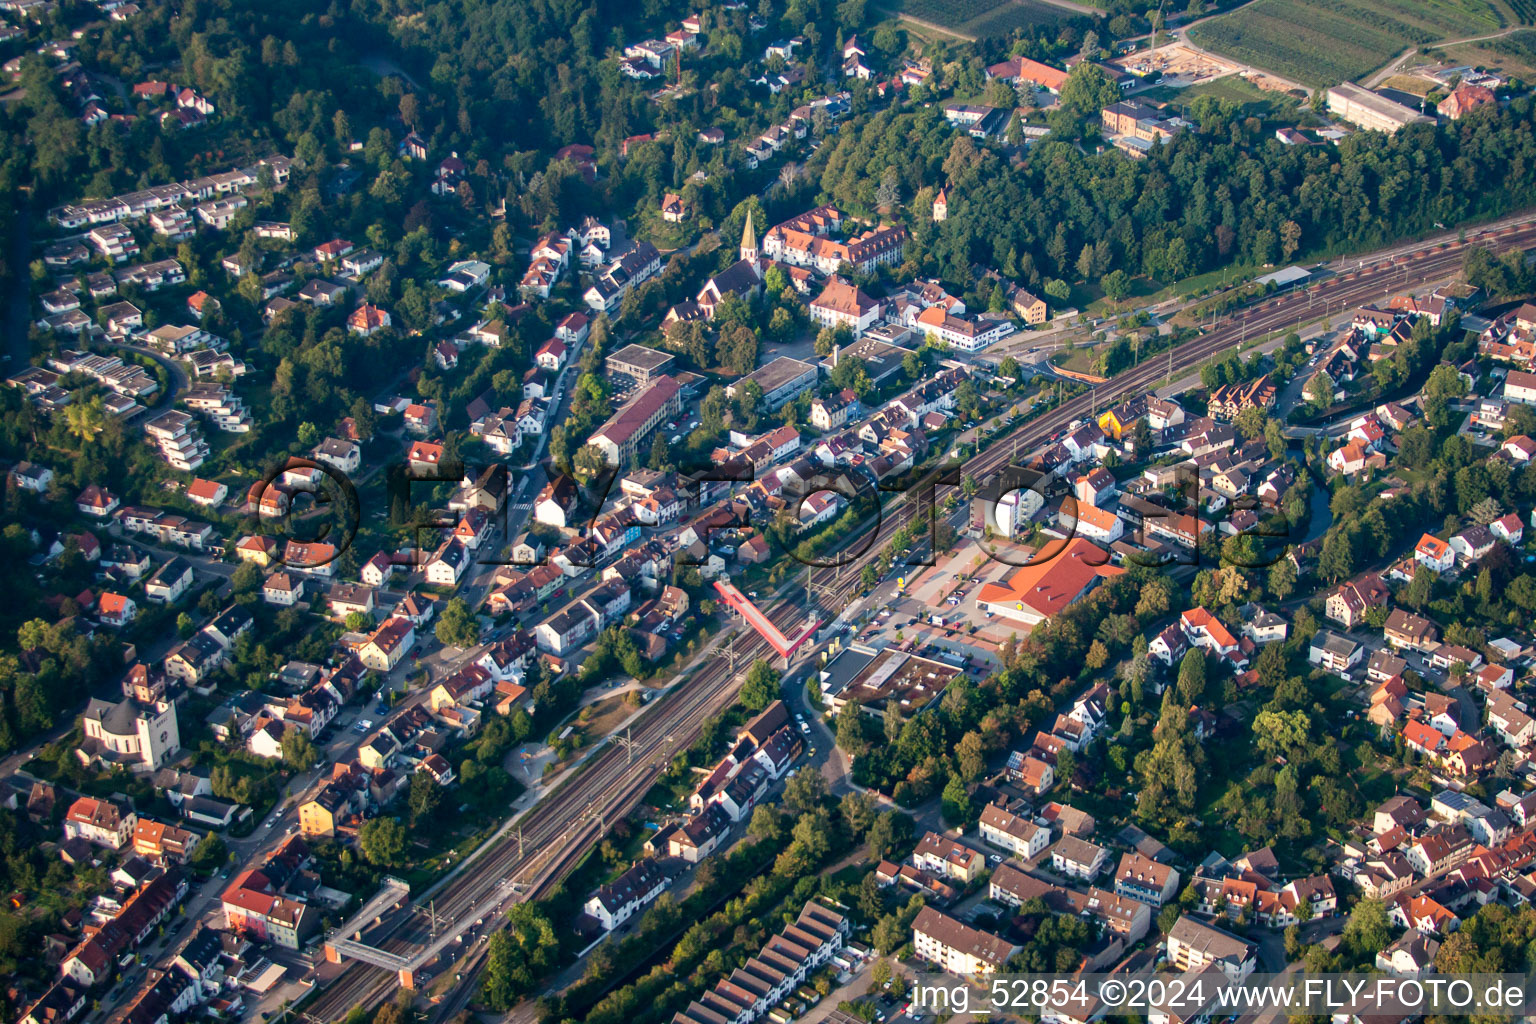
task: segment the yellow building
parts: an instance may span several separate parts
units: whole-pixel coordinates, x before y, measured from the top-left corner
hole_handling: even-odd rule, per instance
[[[1122,422],[1118,415],[1116,409],[1110,409],[1100,414],[1097,421],[1100,428],[1108,435],[1117,441],[1122,439],[1123,434],[1134,426],[1136,418],[1132,417],[1126,422]]]
[[[346,803],[345,794],[336,785],[326,785],[314,797],[299,807],[299,821],[300,833],[306,837],[325,837],[334,836],[338,821],[344,814]]]
[[[1034,326],[1042,324],[1047,320],[1048,308],[1044,300],[1022,288],[1016,288],[1010,297],[1010,304],[1014,312],[1027,324]]]

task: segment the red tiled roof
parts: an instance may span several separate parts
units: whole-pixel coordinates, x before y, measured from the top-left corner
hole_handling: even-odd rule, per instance
[[[1073,538],[1053,557],[1041,557],[1055,547],[1054,541],[1046,551],[1035,556],[1039,561],[1019,568],[1005,583],[989,583],[983,586],[977,600],[989,604],[1023,604],[1039,614],[1048,616],[1058,612],[1084,591],[1095,576],[1108,577],[1118,575],[1124,570],[1109,565],[1107,554],[1100,548],[1083,538]]]

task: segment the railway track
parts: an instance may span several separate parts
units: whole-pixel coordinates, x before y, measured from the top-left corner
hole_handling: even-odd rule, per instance
[[[471,915],[483,916],[494,912],[480,901],[510,877],[524,882],[520,900],[544,897],[573,868],[613,823],[636,806],[677,753],[690,744],[707,719],[728,707],[736,699],[736,677],[757,658],[772,651],[754,632],[729,642],[736,649],[735,672],[725,658],[714,659],[661,699],[633,726],[630,749],[613,743],[593,758],[584,771],[529,810],[520,822],[521,842],[511,833],[502,845],[478,857],[432,897],[438,920],[451,926]],[[354,961],[305,1010],[312,1017],[325,1021],[337,1020],[355,1006],[374,1007],[399,987],[393,971]],[[413,911],[382,922],[371,941],[385,951],[409,955],[432,941],[431,923]],[[782,629],[805,614],[793,604],[784,601],[768,615]]]
[[[636,723],[629,748],[612,743],[592,760],[584,771],[530,809],[519,823],[522,841],[508,834],[500,846],[475,859],[433,897],[442,918],[453,922],[476,910],[494,912],[478,903],[510,876],[524,880],[523,900],[543,896],[573,869],[611,824],[636,806],[676,753],[690,744],[705,720],[735,700],[737,673],[770,649],[754,632],[729,639],[724,648],[734,652],[734,662],[720,655],[687,678]],[[965,472],[981,480],[1008,464],[1017,452],[1031,449],[1072,422],[1134,395],[1146,393],[1171,373],[1183,373],[1234,347],[1245,337],[1264,337],[1319,317],[1318,300],[1340,309],[1379,300],[1392,292],[1447,278],[1460,268],[1467,248],[1473,244],[1498,249],[1536,247],[1536,223],[1527,222],[1470,235],[1464,242],[1434,244],[1410,254],[1386,257],[1352,271],[1344,269],[1319,285],[1314,299],[1296,291],[1251,306],[1204,334],[1120,374],[1015,429],[965,465]],[[926,507],[908,493],[897,496],[881,516],[875,539],[845,565],[812,569],[811,580],[822,601],[840,609],[859,585],[859,569],[876,558],[893,535]],[[394,972],[353,962],[329,984],[305,1013],[317,1021],[337,1021],[356,1005],[371,1010],[399,987]],[[456,966],[463,979],[437,1009],[435,1019],[445,1019],[469,1004],[484,957],[485,942],[477,941]],[[395,953],[423,947],[432,933],[416,913],[388,925],[380,947]],[[781,628],[805,616],[805,608],[785,599],[768,611],[769,618]]]
[[[1536,247],[1536,224],[1524,224],[1470,236],[1466,242],[1421,251],[1409,257],[1397,257],[1325,280],[1310,301],[1306,293],[1288,293],[1249,307],[1243,321],[1225,323],[1172,349],[1173,372],[1185,372],[1234,347],[1245,338],[1258,338],[1298,326],[1318,317],[1326,308],[1348,308],[1380,299],[1402,288],[1451,276],[1461,267],[1468,246],[1479,245],[1500,249]],[[965,464],[963,471],[981,481],[1008,465],[1016,452],[1032,448],[1078,419],[1084,419],[1134,395],[1146,393],[1169,374],[1168,354],[1162,353],[1029,421]],[[908,494],[923,493],[937,471],[906,493],[899,496],[882,513],[878,538],[858,559],[845,566],[816,570],[814,582],[831,586],[839,599],[844,601],[859,587],[858,572],[864,562],[877,556],[895,532],[909,523],[921,508]]]

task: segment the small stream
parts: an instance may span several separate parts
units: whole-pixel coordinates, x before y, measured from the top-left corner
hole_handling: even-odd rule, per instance
[[[1332,523],[1331,502],[1331,491],[1315,482],[1309,498],[1309,519],[1307,531],[1298,543],[1308,543],[1322,536]]]

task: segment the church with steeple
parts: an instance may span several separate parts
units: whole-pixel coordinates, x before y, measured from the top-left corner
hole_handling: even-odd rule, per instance
[[[679,303],[668,311],[663,323],[669,323],[680,320],[713,319],[716,307],[728,294],[748,299],[760,293],[767,262],[760,254],[752,213],[749,208],[741,240],[738,261],[706,281],[693,300]]]
[[[759,250],[751,212],[749,208],[747,215],[740,247],[740,259],[756,264],[759,258]]]

